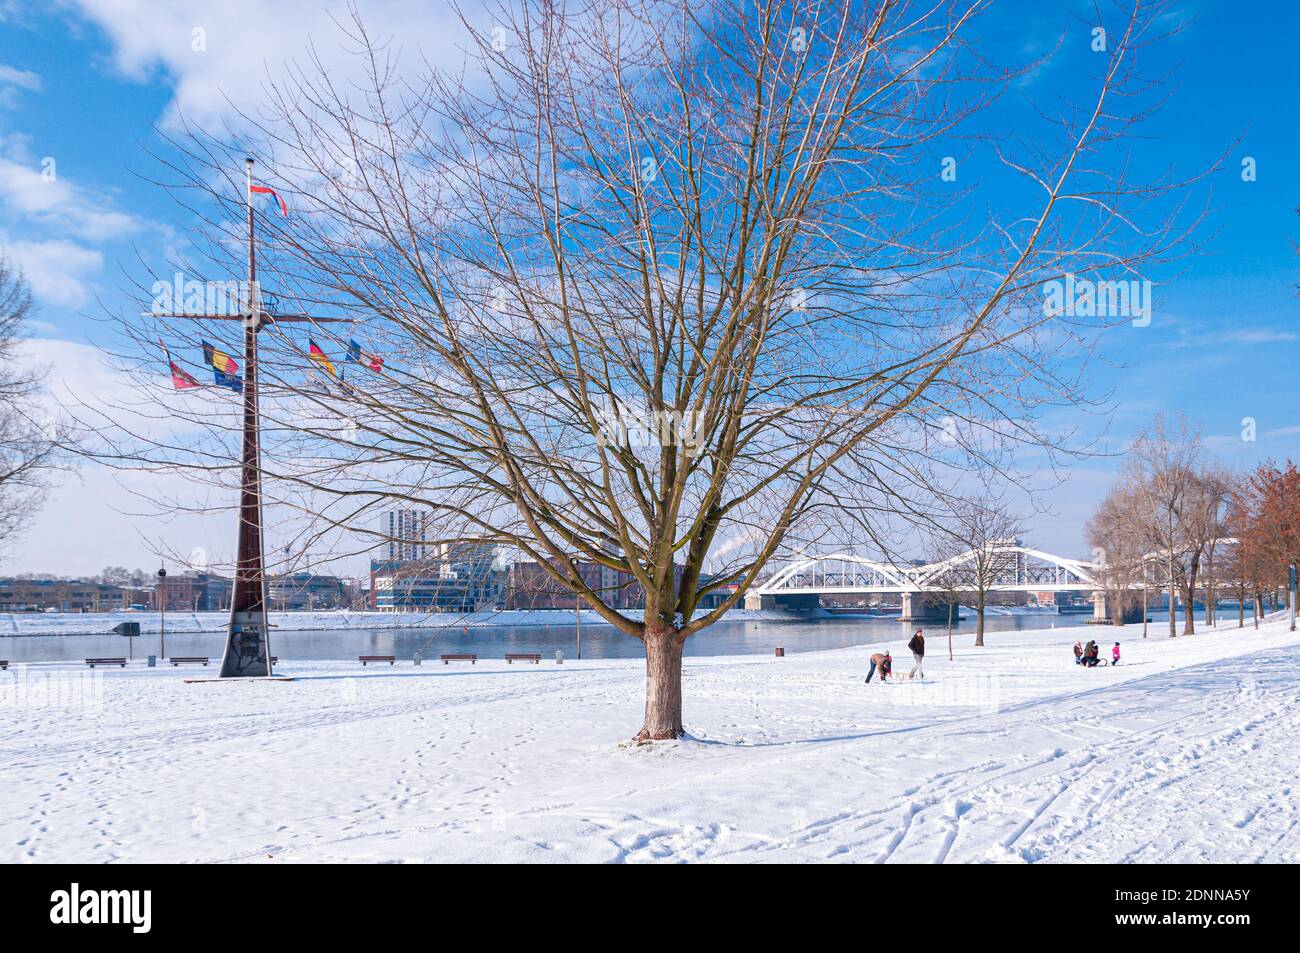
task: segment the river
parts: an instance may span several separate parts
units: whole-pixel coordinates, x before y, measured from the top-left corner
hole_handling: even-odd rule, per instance
[[[282,659],[341,660],[364,654],[392,655],[409,660],[417,650],[427,660],[444,653],[475,653],[484,658],[501,658],[508,652],[539,652],[549,659],[559,650],[569,659],[577,655],[577,634],[574,626],[539,626],[535,625],[446,629],[345,629],[318,631],[275,630],[271,636],[273,653]],[[810,620],[721,622],[691,637],[686,644],[686,656],[717,656],[772,653],[777,645],[792,653],[889,642],[898,654],[912,631],[896,618],[845,617]],[[13,662],[68,661],[92,657],[159,654],[158,635],[146,635],[132,640],[130,647],[122,636],[108,635],[81,635],[0,637],[0,658]],[[609,626],[584,626],[582,630],[582,658],[641,658],[644,654],[639,641]],[[1084,625],[1091,614],[1035,614],[987,615],[985,631],[994,635],[1000,631]],[[220,657],[224,635],[215,632],[199,634],[170,634],[166,639],[167,655]],[[935,653],[946,640],[944,625],[924,626]],[[1152,634],[1161,634],[1167,614],[1152,613]],[[1130,625],[1121,630],[1123,638],[1140,637],[1141,625]],[[960,633],[974,632],[973,615],[954,627]],[[1230,618],[1221,611],[1222,625],[1236,625],[1235,612]]]

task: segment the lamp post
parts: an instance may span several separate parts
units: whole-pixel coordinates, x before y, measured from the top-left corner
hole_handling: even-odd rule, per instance
[[[167,574],[165,569],[161,565],[157,573],[158,583],[157,588],[160,616],[160,640],[159,661],[165,660],[165,610],[166,596],[165,581]]]

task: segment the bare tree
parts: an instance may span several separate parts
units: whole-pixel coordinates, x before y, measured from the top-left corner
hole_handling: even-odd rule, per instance
[[[314,330],[314,342],[334,355],[367,351],[342,374],[318,360],[306,383],[307,341],[275,325],[263,334],[263,480],[268,504],[299,515],[304,544],[325,536],[375,545],[374,513],[395,505],[427,508],[442,541],[497,544],[534,562],[647,651],[643,741],[682,735],[681,669],[684,640],[722,618],[769,562],[835,523],[871,535],[949,468],[981,464],[994,444],[1069,448],[1033,425],[1041,409],[1086,400],[1082,381],[1064,367],[1106,327],[1129,316],[1047,307],[1045,282],[1129,278],[1176,253],[1187,231],[1175,181],[1133,182],[1122,142],[1145,113],[1153,90],[1135,71],[1138,50],[1157,39],[1163,7],[1134,3],[1108,21],[1109,48],[1094,59],[1085,101],[1034,113],[1032,136],[983,141],[971,121],[1024,70],[996,67],[973,39],[985,2],[821,4],[723,0],[702,10],[686,0],[603,0],[575,9],[541,1],[506,4],[493,12],[501,32],[475,32],[468,68],[399,77],[392,53],[355,21],[349,29],[369,79],[346,84],[311,64],[269,94],[257,141],[233,143],[195,133],[180,142],[171,174],[212,238],[206,247],[214,273],[236,271],[245,192],[235,173],[246,150],[273,156],[274,184],[295,206],[292,223],[257,213],[268,242],[262,274],[292,309],[355,319],[355,331]],[[104,411],[117,427],[101,457],[228,484],[235,457],[231,414],[189,393],[167,402],[175,431],[166,437],[123,424],[122,407]],[[980,204],[974,223],[950,215],[963,192],[933,159],[959,132],[969,133],[1029,191]],[[121,350],[139,374],[157,373],[155,336],[190,342],[219,330],[153,320],[126,323],[132,346]],[[631,575],[646,595],[642,617],[619,612],[583,579],[584,561]],[[730,594],[705,612],[700,600],[719,590]]]
[[[950,662],[954,659],[952,636],[955,618],[959,610],[961,597],[969,592],[964,587],[964,574],[948,562],[956,554],[953,541],[942,534],[932,532],[930,547],[927,552],[927,563],[938,564],[939,568],[927,578],[928,587],[941,594],[947,606],[946,628]]]
[[[1085,527],[1086,538],[1093,551],[1098,579],[1102,584],[1112,624],[1122,627],[1126,613],[1139,600],[1138,588],[1144,586],[1144,561],[1146,554],[1143,536],[1137,531],[1141,498],[1134,488],[1119,483],[1111,489]]]
[[[22,274],[0,252],[0,548],[30,521],[43,500],[49,472],[55,462],[61,431],[39,404],[44,371],[19,355],[24,323],[31,317],[33,305],[29,288]]]
[[[1203,504],[1201,495],[1203,459],[1201,439],[1195,426],[1181,414],[1172,425],[1161,414],[1134,442],[1121,469],[1119,480],[1133,495],[1135,526],[1138,537],[1150,552],[1159,554],[1167,587],[1169,606],[1169,635],[1176,638],[1176,611],[1179,582],[1195,575],[1183,564],[1195,543],[1189,542],[1196,534],[1189,530]],[[1185,608],[1188,620],[1185,624],[1190,633],[1192,605],[1190,601]]]
[[[948,540],[948,556],[939,563],[932,578],[941,579],[943,588],[952,592],[963,592],[972,596],[976,610],[976,646],[984,646],[985,612],[990,592],[1014,573],[1018,554],[1003,552],[1002,547],[1019,545],[1018,537],[1022,530],[1022,520],[1002,502],[990,499],[960,499],[953,502],[945,519],[939,523],[938,532]]]

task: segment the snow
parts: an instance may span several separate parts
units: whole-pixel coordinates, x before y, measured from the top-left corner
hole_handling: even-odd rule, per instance
[[[267,616],[272,626],[291,631],[362,630],[519,626],[572,626],[576,614],[570,610],[488,610],[472,613],[383,612],[347,610],[271,612]],[[122,621],[138,622],[142,635],[158,633],[161,621],[158,613],[153,611],[120,611],[97,613],[0,613],[0,636],[88,635],[108,633]],[[166,614],[165,625],[168,633],[185,634],[225,631],[229,622],[229,612],[170,612]],[[724,621],[734,622],[810,618],[812,613],[793,614],[781,611],[733,609],[724,614]],[[591,610],[582,610],[583,626],[610,625],[600,615]],[[639,618],[639,610],[627,610],[628,617]],[[818,612],[818,617],[831,618],[831,614]]]
[[[645,672],[637,660],[359,667],[355,662],[288,662],[280,668],[296,680],[185,683],[212,670],[132,667],[91,673],[69,663],[31,664],[0,675],[0,806],[0,862],[151,861],[465,861],[1300,862],[1300,820],[1295,769],[1300,760],[1300,655],[1284,620],[1239,631],[1233,622],[1172,641],[1156,625],[1145,642],[1138,627],[1084,627],[993,633],[981,650],[962,634],[950,663],[942,636],[930,641],[925,682],[862,683],[872,646],[791,655],[687,658],[684,671],[688,740],[637,747],[626,742],[639,723]],[[1123,663],[1085,671],[1071,662],[1074,640],[1122,641]],[[892,648],[900,671],[911,669],[901,642]]]

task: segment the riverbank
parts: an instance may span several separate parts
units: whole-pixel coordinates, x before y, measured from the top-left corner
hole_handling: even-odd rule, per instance
[[[573,625],[577,614],[572,610],[492,610],[467,614],[331,610],[327,611],[269,612],[268,617],[272,627],[301,632],[352,629],[360,630],[466,628]],[[121,622],[137,622],[142,635],[158,634],[161,623],[158,612],[125,611],[87,614],[77,613],[0,613],[0,636],[99,635],[109,632]],[[229,622],[229,612],[167,612],[165,623],[167,632],[180,635],[224,632]],[[819,611],[799,613],[778,611],[734,609],[725,614],[725,621],[735,622],[769,620],[784,621],[812,618],[829,618],[830,614]],[[583,610],[580,617],[582,626],[612,626],[593,610]],[[629,618],[640,618],[640,611],[630,610],[625,613]]]
[[[272,627],[299,632],[350,630],[443,629],[573,626],[578,615],[572,610],[490,610],[468,614],[332,610],[267,613]],[[0,613],[0,637],[67,635],[71,636],[104,635],[121,622],[137,622],[141,635],[157,635],[162,623],[157,612],[126,611],[97,613]],[[167,612],[165,624],[167,633],[198,634],[225,632],[230,613],[222,612]],[[724,614],[723,622],[784,622],[815,621],[855,616],[819,609],[799,612],[733,609]],[[1030,607],[989,607],[988,616],[1025,615],[1057,618],[1055,611]],[[594,611],[586,609],[580,614],[583,627],[613,626]],[[897,613],[856,617],[900,620]],[[1076,624],[1080,617],[1076,614],[1062,614],[1068,624]],[[626,610],[627,618],[640,619],[640,610]],[[973,618],[974,610],[963,607],[962,618]]]
[[[639,660],[361,667],[354,662],[292,662],[281,669],[295,681],[187,684],[199,671],[136,666],[91,673],[71,662],[29,665],[0,676],[8,717],[0,726],[0,861],[781,861],[1300,861],[1294,767],[1300,760],[1300,663],[1296,637],[1279,618],[1257,630],[1224,626],[1176,640],[1122,628],[1122,664],[1085,671],[1072,663],[1073,640],[1110,634],[1091,626],[1000,633],[981,649],[963,633],[949,662],[942,640],[932,639],[924,681],[862,684],[872,646],[795,655],[691,658],[684,663],[685,721],[692,739],[640,747],[625,743],[639,721],[646,672]],[[901,639],[891,649],[907,671]]]

